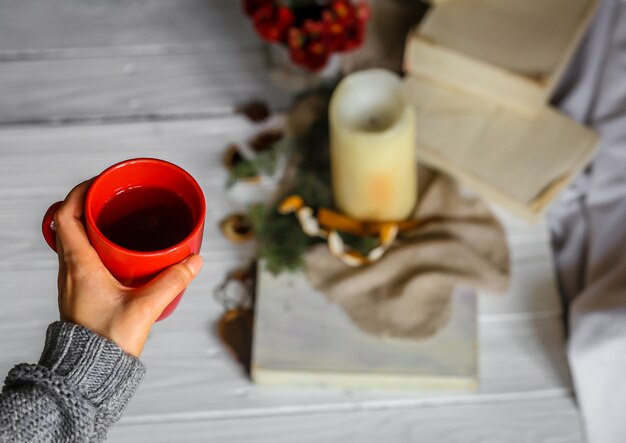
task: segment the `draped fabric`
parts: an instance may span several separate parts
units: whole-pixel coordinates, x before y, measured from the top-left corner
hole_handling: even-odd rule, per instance
[[[569,305],[569,332],[568,355],[577,397],[590,443],[626,443],[626,382],[623,377],[626,372],[626,0],[604,0],[585,40],[574,60],[555,98],[556,104],[575,119],[593,127],[601,136],[600,148],[592,164],[556,202],[549,214],[561,290]]]

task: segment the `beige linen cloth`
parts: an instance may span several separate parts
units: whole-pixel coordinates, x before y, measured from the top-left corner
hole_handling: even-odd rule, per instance
[[[311,250],[307,257],[307,273],[311,284],[331,301],[341,306],[356,325],[365,331],[374,335],[410,339],[422,339],[432,336],[448,322],[451,312],[451,299],[454,288],[459,285],[496,293],[507,290],[509,278],[509,260],[506,240],[502,227],[484,203],[477,198],[462,195],[454,181],[447,176],[419,167],[419,199],[413,218],[428,220],[424,225],[403,232],[383,258],[373,264],[357,268],[349,267],[331,255],[326,245],[319,245]]]

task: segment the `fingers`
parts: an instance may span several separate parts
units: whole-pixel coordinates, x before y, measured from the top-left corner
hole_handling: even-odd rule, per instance
[[[139,293],[134,296],[131,302],[139,307],[145,315],[149,315],[154,321],[173,299],[184,290],[198,274],[203,265],[202,257],[195,253],[183,261],[166,269],[148,284],[139,290]]]
[[[84,201],[85,196],[93,179],[90,179],[78,185],[72,189],[54,216],[54,220],[60,256],[71,256],[78,255],[83,251],[90,246],[81,218],[83,213]]]

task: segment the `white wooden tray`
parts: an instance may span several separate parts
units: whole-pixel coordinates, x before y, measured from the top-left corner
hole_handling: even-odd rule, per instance
[[[252,375],[255,382],[264,385],[380,389],[411,388],[424,390],[435,389],[450,391],[472,391],[477,389],[477,306],[475,293],[467,289],[457,289],[453,297],[452,315],[449,323],[433,337],[418,341],[375,337],[359,329],[338,305],[332,303],[310,286],[303,273],[272,275],[260,263],[258,272],[253,349]]]

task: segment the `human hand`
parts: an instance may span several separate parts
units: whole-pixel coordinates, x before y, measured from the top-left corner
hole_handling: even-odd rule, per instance
[[[203,261],[199,255],[192,255],[181,262],[166,269],[146,285],[140,288],[131,288],[123,285],[113,277],[103,264],[96,252],[90,244],[81,220],[86,193],[91,183],[90,179],[75,187],[68,195],[54,216],[59,263],[58,286],[58,300],[60,315],[62,320],[81,325],[118,344],[126,353],[139,357],[142,351],[152,325],[171,301],[190,284],[202,267]]]

